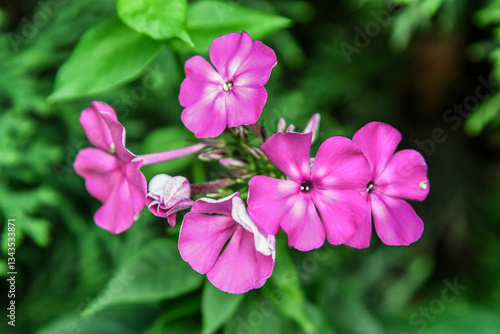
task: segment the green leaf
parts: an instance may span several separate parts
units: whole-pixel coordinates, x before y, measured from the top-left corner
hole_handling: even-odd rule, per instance
[[[293,323],[276,311],[275,303],[261,294],[259,290],[255,290],[246,294],[246,297],[234,316],[230,317],[224,327],[224,334],[240,333],[251,334],[266,334],[270,333],[277,334],[284,334],[295,333],[296,331]]]
[[[201,53],[207,53],[210,45],[214,39],[222,35],[232,32],[240,32],[243,30],[247,31],[252,37],[252,39],[262,39],[281,29],[289,26],[293,22],[289,19],[281,16],[263,13],[234,4],[218,1],[198,1],[189,6],[187,18],[187,30],[195,45],[195,51]]]
[[[299,324],[306,333],[310,333],[314,331],[315,327],[309,319],[305,311],[304,294],[299,282],[298,275],[289,252],[290,252],[284,240],[281,237],[276,244],[276,248],[277,257],[273,274],[264,286],[262,290],[275,305],[278,310],[285,316]]]
[[[168,39],[177,37],[191,45],[193,44],[185,28],[187,5],[187,0],[117,0],[117,11],[120,18],[129,26],[140,33],[144,33],[157,40]]]
[[[160,316],[155,321],[143,334],[161,334],[168,333],[172,334],[177,333],[194,333],[200,331],[199,324],[187,321],[184,320],[190,316],[196,316],[200,311],[200,303],[199,296],[194,296],[192,295],[187,298],[180,298],[174,301],[176,302],[168,306],[169,309]]]
[[[113,275],[107,286],[95,300],[84,311],[84,315],[89,315],[99,311],[111,305],[154,302],[180,296],[198,288],[203,278],[196,272],[180,257],[176,242],[165,239],[158,239],[153,241],[132,259],[127,262],[117,271]]]
[[[231,294],[220,290],[215,287],[208,281],[207,281],[204,288],[202,296],[202,311],[203,327],[202,334],[211,334],[216,332],[236,311],[244,298],[244,294]]]
[[[487,100],[482,102],[477,109],[471,115],[466,121],[465,126],[465,131],[471,136],[476,136],[480,134],[488,124],[490,124],[494,119],[500,115],[500,93],[496,93]]]
[[[112,17],[87,31],[76,46],[68,60],[60,67],[57,73],[54,91],[49,97],[50,102],[77,98],[102,92],[136,78],[157,55],[163,44],[128,28],[116,17]]]
[[[175,149],[194,144],[193,140],[193,136],[187,129],[175,126],[170,126],[168,127],[160,128],[152,132],[144,139],[143,146],[143,152],[146,154]],[[172,175],[182,170],[188,166],[192,158],[191,156],[187,156],[178,159],[154,165],[144,166],[142,169],[147,179],[148,179],[157,174],[163,173]]]

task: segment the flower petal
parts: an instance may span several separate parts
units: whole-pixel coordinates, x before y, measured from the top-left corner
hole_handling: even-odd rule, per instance
[[[300,185],[291,180],[281,180],[263,176],[253,176],[249,183],[248,208],[249,215],[252,219],[261,229],[270,234],[276,235],[279,231],[282,218],[290,209],[297,199],[295,195],[300,193]]]
[[[371,205],[373,216],[374,224],[378,235],[383,242],[388,245],[408,245],[414,242],[420,238],[424,228],[423,223],[414,210],[406,201],[381,194],[373,193],[371,196]]]
[[[344,243],[346,245],[354,248],[361,249],[369,247],[372,233],[372,219],[371,210],[369,209],[361,226],[351,239]]]
[[[316,113],[311,117],[306,126],[303,132],[303,133],[307,133],[311,132],[313,133],[312,142],[313,142],[318,138],[320,121],[321,117],[319,113]]]
[[[325,238],[325,231],[312,200],[309,195],[301,195],[283,219],[281,223],[283,230],[288,234],[288,245],[294,247],[297,249],[303,251],[307,251],[321,247],[323,245]]]
[[[202,274],[207,273],[213,266],[226,242],[238,227],[238,225],[231,217],[215,215],[210,216],[198,213],[194,213],[191,211],[185,215],[183,223],[181,227],[179,238],[179,250],[183,259],[191,265],[193,269]]]
[[[77,156],[74,163],[74,168],[77,174],[84,178],[86,183],[86,188],[89,193],[103,203],[108,198],[122,176],[122,165],[116,157],[99,149],[93,148],[87,148],[80,151]]]
[[[414,150],[409,149],[402,150],[394,154],[393,158],[389,162],[382,174],[376,182],[376,190],[386,195],[405,199],[421,201],[425,199],[429,193],[430,187],[427,176],[427,165],[422,155]]]
[[[253,222],[248,213],[245,205],[243,201],[240,197],[233,197],[232,202],[232,218],[246,230],[254,235],[254,245],[257,251],[267,256],[272,255],[274,260],[275,254],[275,240],[273,236],[261,231],[257,225]]]
[[[139,169],[142,161],[132,162],[125,166],[125,172],[101,208],[95,213],[94,218],[97,225],[104,229],[108,230],[112,233],[117,234],[127,230],[133,223],[136,216],[145,205],[146,181]]]
[[[309,163],[312,133],[305,134],[291,133],[274,133],[261,147],[261,148],[270,161],[286,175],[293,180],[300,184],[304,181],[309,179],[310,175],[310,167]]]
[[[223,91],[223,86],[224,82],[221,77],[209,63],[201,56],[195,56],[186,61],[185,66],[186,77],[181,84],[179,99],[180,103],[183,107],[187,107],[197,102],[206,95],[218,91]]]
[[[367,160],[359,148],[350,140],[344,137],[331,137],[322,143],[315,158],[311,174],[311,180],[315,187],[322,189],[350,189],[365,190],[367,185],[370,180],[370,167]]]
[[[248,33],[244,32],[240,33],[230,33],[216,38],[212,43],[210,47],[210,59],[212,63],[225,82],[233,79],[233,77],[243,63],[247,58],[252,50],[253,44],[252,40]]]
[[[117,121],[116,115],[113,109],[108,105],[104,103],[96,101],[92,101],[90,104],[90,108],[83,110],[80,116],[80,123],[89,141],[92,145],[105,151],[109,150],[112,143],[111,135],[107,126],[102,116],[105,114],[112,120]]]
[[[353,138],[353,140],[361,149],[369,161],[371,169],[371,180],[375,181],[385,168],[395,151],[402,137],[400,132],[396,129],[388,124],[377,122],[371,122],[366,125],[356,132]]]
[[[234,86],[258,87],[262,87],[268,82],[272,69],[277,63],[277,59],[273,50],[259,41],[253,41],[251,50],[246,59],[241,64],[235,73],[233,79]]]
[[[197,102],[185,108],[181,115],[181,119],[184,125],[199,138],[211,138],[216,137],[223,132],[227,124],[227,118],[224,94],[227,92],[221,91],[207,94]]]
[[[110,132],[111,138],[114,145],[112,149],[109,149],[109,152],[115,154],[122,163],[128,163],[136,157],[130,151],[125,148],[125,130],[121,123],[112,119],[112,118],[107,115],[103,115],[103,118]]]
[[[312,195],[313,201],[321,216],[326,235],[328,242],[334,245],[338,245],[344,243],[348,240],[358,231],[369,212],[369,207],[364,197],[358,191],[352,190],[313,190]]]
[[[255,88],[235,86],[228,92],[224,94],[227,113],[227,119],[229,127],[252,124],[258,121],[267,100],[267,90],[263,87],[259,87]]]
[[[190,212],[191,213],[213,213],[225,215],[231,217],[232,213],[232,201],[233,197],[239,196],[238,192],[230,195],[224,198],[218,200],[207,198],[202,198],[197,200],[194,204]]]
[[[238,228],[233,235],[230,241],[213,267],[207,274],[207,277],[212,284],[221,290],[231,293],[243,293],[253,289],[262,287],[268,278],[272,273],[274,266],[274,261],[272,256],[266,256],[255,250],[253,234],[242,228]]]

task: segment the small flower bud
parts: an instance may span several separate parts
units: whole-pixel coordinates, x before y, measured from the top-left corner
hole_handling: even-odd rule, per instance
[[[172,177],[165,174],[158,174],[150,180],[148,190],[149,191],[146,196],[146,203],[150,211],[155,215],[159,217],[167,218],[168,223],[173,227],[176,223],[176,212],[189,208],[193,205],[194,201],[190,199],[191,190],[189,182],[185,177],[177,176]]]
[[[243,161],[238,159],[232,158],[224,158],[219,160],[219,163],[224,166],[228,168],[238,169],[247,167],[247,164]]]

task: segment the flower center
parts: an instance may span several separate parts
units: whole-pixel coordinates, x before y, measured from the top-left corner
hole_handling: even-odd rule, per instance
[[[234,84],[230,81],[226,82],[228,83],[224,83],[223,88],[225,92],[227,92],[232,89],[233,85]]]
[[[374,183],[371,181],[370,181],[367,186],[366,190],[369,194],[373,189],[374,187]]]
[[[313,185],[311,181],[309,180],[305,180],[307,181],[302,182],[300,188],[301,192],[308,192],[312,189]]]
[[[115,144],[113,142],[110,146],[109,151],[110,154],[115,154],[116,152]]]

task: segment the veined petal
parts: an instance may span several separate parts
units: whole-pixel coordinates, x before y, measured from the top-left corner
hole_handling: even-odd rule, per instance
[[[75,159],[74,166],[75,172],[85,179],[87,191],[101,202],[105,202],[119,181],[123,174],[122,165],[116,157],[99,149],[93,148],[87,148],[80,151]]]
[[[208,94],[218,91],[223,91],[223,86],[224,82],[222,78],[208,62],[202,56],[195,56],[186,61],[185,68],[186,77],[181,84],[179,98],[180,104],[184,107],[190,106],[198,101]]]
[[[414,210],[406,201],[376,193],[371,194],[371,206],[375,228],[380,239],[387,245],[408,245],[414,242],[420,238],[424,228],[423,223]]]
[[[312,133],[305,134],[291,133],[274,133],[261,147],[261,148],[270,161],[286,175],[293,180],[300,184],[302,182],[309,179],[310,175],[310,167],[309,163]]]
[[[232,200],[232,218],[246,230],[253,234],[254,240],[254,245],[257,251],[264,255],[268,256],[272,255],[273,259],[275,258],[275,237],[266,233],[261,231],[257,225],[253,222],[248,213],[245,205],[243,201],[240,197],[236,196]]]
[[[224,81],[231,80],[240,67],[246,60],[252,50],[253,44],[252,40],[248,33],[244,32],[240,33],[232,33],[221,36],[215,39],[210,46],[210,60],[218,72],[222,77]]]
[[[288,234],[288,245],[294,247],[297,249],[303,251],[307,251],[321,247],[323,245],[325,238],[325,231],[312,200],[308,195],[301,195],[290,210],[284,217],[281,223],[283,230]]]
[[[248,208],[249,215],[252,219],[261,229],[270,234],[276,235],[279,231],[282,218],[290,209],[292,205],[296,202],[298,194],[300,193],[300,185],[294,181],[290,180],[284,180],[276,179],[265,176],[253,176],[249,183]]]
[[[246,87],[234,86],[230,91],[223,95],[225,98],[225,102],[227,113],[227,119],[229,127],[252,124],[258,121],[267,100],[267,90],[263,87],[252,88]]]
[[[104,103],[96,101],[92,101],[90,104],[90,108],[83,110],[80,116],[80,123],[90,143],[94,146],[103,150],[108,151],[112,143],[112,140],[110,132],[102,116],[105,114],[112,120],[117,121],[116,115],[113,109],[108,105]]]
[[[131,163],[125,167],[125,172],[101,208],[95,213],[94,218],[97,225],[104,229],[108,230],[115,235],[128,229],[133,223],[136,216],[141,210],[145,203],[146,185],[146,180],[139,170],[140,166],[140,162],[135,163]]]
[[[353,141],[359,146],[370,163],[371,171],[371,180],[376,180],[385,168],[392,157],[402,137],[400,132],[396,129],[388,124],[377,122],[371,122],[363,127],[354,134]]]
[[[372,233],[372,220],[371,209],[369,209],[361,226],[353,236],[353,237],[343,244],[354,248],[361,249],[369,247]],[[366,204],[370,207],[368,203]]]
[[[364,197],[358,191],[352,190],[313,190],[312,195],[313,201],[321,216],[327,239],[332,245],[338,245],[346,242],[359,230],[369,212],[369,207]]]
[[[181,227],[178,244],[180,253],[183,259],[191,265],[193,269],[202,274],[207,273],[213,266],[226,242],[238,227],[238,225],[230,216],[208,215],[197,213],[191,211],[185,215],[183,223]]]
[[[190,212],[191,213],[212,213],[225,215],[231,217],[232,213],[232,201],[233,197],[239,196],[238,192],[230,195],[224,198],[218,200],[207,198],[202,198],[197,200],[194,204]]]
[[[422,155],[415,150],[407,149],[395,153],[385,169],[376,182],[376,191],[392,197],[396,197],[405,199],[421,201],[425,199],[429,193],[430,187],[429,181],[427,177],[427,165]]]
[[[259,41],[253,41],[251,50],[244,62],[241,63],[233,78],[233,82],[235,86],[258,87],[264,86],[268,82],[272,69],[277,63],[277,59],[273,50]]]
[[[128,163],[136,157],[130,151],[125,148],[125,130],[121,123],[115,121],[107,115],[103,115],[103,118],[110,132],[113,145],[113,147],[108,149],[109,152],[117,156],[120,161],[124,163]]]
[[[224,90],[207,94],[197,102],[185,108],[181,115],[181,119],[184,125],[199,138],[211,138],[216,137],[224,131],[227,123],[227,115],[224,94]]]
[[[255,249],[253,234],[240,227],[234,233],[230,241],[211,270],[207,273],[207,277],[212,284],[221,290],[231,293],[243,293],[253,289],[262,287],[266,280],[272,273],[274,266],[274,261],[272,256],[266,256],[262,254]]]
[[[351,189],[364,190],[370,180],[370,167],[367,160],[361,151],[350,139],[343,137],[331,137],[322,143],[315,158],[311,174],[311,180],[316,187],[322,189]]]

